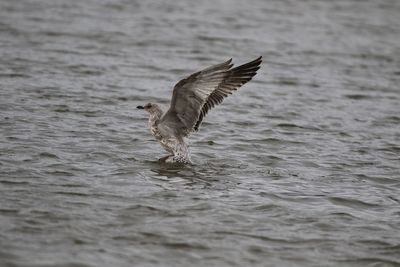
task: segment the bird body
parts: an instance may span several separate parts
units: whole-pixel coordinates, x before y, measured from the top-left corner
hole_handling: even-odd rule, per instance
[[[255,60],[232,69],[231,59],[223,63],[212,66],[195,73],[180,81],[174,86],[170,107],[164,114],[161,109],[157,104],[149,103],[144,106],[138,106],[137,108],[146,110],[149,114],[148,126],[151,133],[166,151],[172,154],[162,159],[168,162],[191,163],[189,151],[189,147],[185,139],[193,132],[198,130],[203,119],[211,108],[223,101],[223,99],[247,82],[250,81],[260,67],[261,61],[261,56]]]

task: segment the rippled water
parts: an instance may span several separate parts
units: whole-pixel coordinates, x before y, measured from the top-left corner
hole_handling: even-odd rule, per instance
[[[0,266],[372,266],[400,266],[400,16],[400,1],[200,1],[99,1],[1,0],[0,9]],[[243,63],[260,55],[264,57],[263,65],[256,78],[207,116],[200,132],[192,137],[192,155],[195,165],[181,168],[160,164],[156,160],[165,154],[146,129],[146,115],[134,108],[151,100],[167,106],[174,83],[192,72],[233,57],[236,63]]]

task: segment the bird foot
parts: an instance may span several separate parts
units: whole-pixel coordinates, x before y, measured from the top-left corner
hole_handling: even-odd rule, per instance
[[[164,162],[162,163],[169,162],[167,160],[172,157],[174,156],[172,155],[168,155],[163,157],[157,160],[160,162]]]
[[[168,155],[164,157],[163,157],[158,160],[159,162],[168,163],[172,163],[187,164],[191,164],[192,162],[191,163],[190,159],[177,155]]]

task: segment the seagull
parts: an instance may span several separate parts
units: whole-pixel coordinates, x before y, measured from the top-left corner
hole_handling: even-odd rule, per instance
[[[232,59],[227,60],[226,62],[211,66],[200,71],[194,73],[178,82],[174,87],[169,109],[164,113],[158,104],[153,103],[149,103],[143,106],[137,106],[138,109],[142,109],[149,113],[148,127],[151,133],[164,149],[171,154],[159,160],[169,163],[173,163],[192,164],[189,152],[189,147],[186,139],[192,132],[197,132],[204,118],[210,109],[219,104],[230,94],[252,79],[256,74],[262,61],[261,56],[256,59],[245,64],[233,68]]]

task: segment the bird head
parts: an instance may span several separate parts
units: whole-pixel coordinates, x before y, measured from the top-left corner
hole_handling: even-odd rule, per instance
[[[143,109],[149,113],[151,114],[158,113],[161,111],[160,107],[156,104],[150,103],[145,104],[147,105],[141,106],[137,106],[137,109]]]

